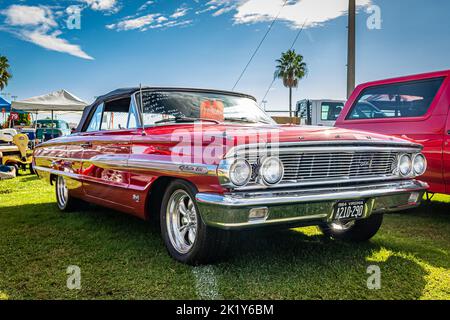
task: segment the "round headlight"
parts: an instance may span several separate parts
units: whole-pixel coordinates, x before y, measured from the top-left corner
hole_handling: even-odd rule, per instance
[[[427,166],[426,159],[424,155],[422,154],[416,154],[413,161],[413,165],[414,173],[417,175],[421,175],[425,173]]]
[[[250,165],[246,160],[242,159],[236,159],[230,167],[229,172],[229,177],[231,182],[236,186],[240,187],[246,185],[250,179],[252,174],[252,169]]]
[[[282,163],[278,158],[274,157],[267,157],[262,163],[260,169],[260,175],[264,183],[271,185],[278,184],[276,183],[280,182],[283,177],[284,173],[284,167]]]
[[[412,169],[412,163],[411,158],[409,155],[405,154],[401,156],[399,160],[399,170],[401,175],[403,176],[407,176],[411,173]]]

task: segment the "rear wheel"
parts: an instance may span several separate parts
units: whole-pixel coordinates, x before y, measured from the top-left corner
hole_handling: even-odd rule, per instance
[[[366,219],[353,221],[344,224],[342,223],[335,223],[327,224],[320,226],[321,231],[327,236],[336,239],[345,241],[356,242],[361,242],[366,241],[373,237],[377,233],[380,228],[382,224],[383,218],[383,214],[375,214]]]
[[[78,199],[71,196],[67,185],[66,179],[62,176],[57,176],[55,186],[57,205],[60,210],[64,212],[69,212],[77,209],[81,206],[82,201]]]
[[[211,228],[204,224],[199,213],[195,198],[196,190],[187,182],[180,180],[174,180],[167,188],[162,201],[160,216],[160,224],[162,236],[169,254],[175,259],[181,262],[193,265],[210,263],[215,261],[223,255],[227,250],[229,246],[229,232]]]

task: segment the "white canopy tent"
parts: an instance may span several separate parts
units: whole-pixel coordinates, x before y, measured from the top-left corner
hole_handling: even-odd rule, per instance
[[[35,112],[37,120],[37,115],[39,111],[44,112],[51,112],[51,118],[53,124],[54,116],[54,111],[83,111],[88,104],[84,101],[74,95],[63,89],[51,93],[22,100],[18,101],[13,101],[11,105],[11,109],[17,109],[30,112]]]
[[[79,98],[70,93],[63,89],[48,94],[34,97],[23,100],[17,101],[12,101],[12,108],[21,110],[26,111],[83,111],[88,104]]]

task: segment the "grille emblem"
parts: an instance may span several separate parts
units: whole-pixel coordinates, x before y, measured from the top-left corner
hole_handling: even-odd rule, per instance
[[[370,160],[363,160],[359,162],[359,165],[361,168],[370,169],[372,165],[372,161]]]

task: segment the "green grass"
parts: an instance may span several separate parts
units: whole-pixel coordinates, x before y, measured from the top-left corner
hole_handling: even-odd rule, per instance
[[[151,224],[123,214],[90,205],[82,212],[61,215],[55,206],[53,188],[31,176],[25,176],[0,183],[0,299],[188,299],[207,298],[211,286],[216,288],[215,296],[224,299],[450,299],[450,196],[436,196],[431,203],[409,212],[387,215],[380,231],[370,242],[363,244],[349,244],[325,239],[315,227],[268,233],[245,233],[240,235],[232,254],[227,261],[212,266],[195,268],[177,263],[167,255],[157,228]],[[66,269],[70,264],[81,267],[82,290],[68,290]],[[381,268],[381,290],[369,290],[366,285],[367,277],[366,268],[374,263]]]

